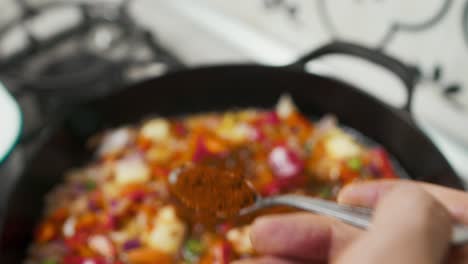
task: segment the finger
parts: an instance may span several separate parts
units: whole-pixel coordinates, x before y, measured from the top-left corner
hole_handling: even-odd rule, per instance
[[[264,256],[266,257],[253,258],[245,259],[232,262],[231,264],[294,264],[311,263],[309,262],[305,262],[297,260],[287,259],[282,258],[278,257],[268,256]],[[319,262],[314,262],[310,264],[322,264]]]
[[[406,183],[419,185],[426,191],[438,200],[450,213],[455,219],[461,223],[468,224],[468,194],[464,192],[428,183],[415,182],[404,180],[378,180],[348,185],[343,188],[338,197],[338,201],[341,203],[370,207],[374,207],[375,205],[382,196],[397,185],[403,182]]]
[[[268,216],[259,218],[253,223],[251,231],[251,237],[252,243],[256,251],[262,254],[271,255],[309,260],[325,260],[332,259],[353,240],[361,233],[361,231],[333,219],[308,213],[291,214],[274,216]]]
[[[337,199],[338,202],[353,205],[374,208],[380,198],[397,184],[401,183],[403,181],[395,180],[377,180],[375,181],[369,181],[358,183],[350,184],[344,187],[339,193]]]
[[[368,231],[345,252],[338,263],[377,263],[381,264],[392,263],[441,263],[448,249],[451,232],[451,217],[444,207],[435,199],[420,187],[413,184],[402,184],[387,193],[378,204],[372,224]]]

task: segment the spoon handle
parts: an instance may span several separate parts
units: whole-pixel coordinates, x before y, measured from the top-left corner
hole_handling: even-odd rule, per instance
[[[324,215],[332,217],[359,228],[366,229],[371,224],[372,216],[372,209],[367,208],[343,205],[333,202],[325,200],[298,195],[280,195],[259,199],[255,204],[240,211],[240,215],[246,215],[261,209],[274,206],[288,206],[322,215]],[[452,245],[463,245],[468,243],[468,226],[456,224],[453,228],[452,235]]]

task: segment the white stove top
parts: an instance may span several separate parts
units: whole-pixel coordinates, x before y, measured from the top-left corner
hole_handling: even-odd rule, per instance
[[[355,41],[373,47],[380,45],[390,54],[410,63],[418,65],[426,79],[419,84],[416,90],[413,111],[418,122],[433,139],[460,175],[468,181],[468,132],[468,92],[464,89],[449,101],[443,93],[444,88],[453,83],[468,87],[468,77],[463,70],[468,68],[468,46],[461,32],[460,22],[466,1],[448,1],[444,5],[439,1],[392,1],[349,1],[345,3],[337,1],[260,1],[247,1],[241,5],[234,1],[201,0],[196,2],[185,0],[140,0],[135,2],[133,11],[142,23],[154,29],[162,41],[181,56],[187,64],[193,66],[205,64],[232,63],[250,61],[271,65],[283,65],[292,61],[305,52],[313,50],[333,38]],[[307,68],[316,73],[332,75],[353,83],[391,105],[399,106],[404,103],[406,94],[398,80],[384,70],[362,61],[341,56],[331,56],[312,64]],[[438,81],[427,80],[437,66],[440,74]],[[392,35],[387,30],[392,25],[398,25],[402,28]],[[399,11],[400,17],[391,17],[395,10]],[[324,19],[323,9],[327,10],[328,17]],[[274,7],[264,7],[269,4]],[[360,16],[354,15],[361,12]]]

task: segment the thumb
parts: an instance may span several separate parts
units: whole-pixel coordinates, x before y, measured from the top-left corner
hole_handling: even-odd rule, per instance
[[[389,191],[378,204],[372,224],[368,231],[355,243],[348,248],[338,260],[338,264],[351,263],[377,263],[381,264],[394,263],[408,264],[413,263],[441,263],[448,249],[451,233],[451,218],[444,207],[421,188],[415,185],[403,184]]]

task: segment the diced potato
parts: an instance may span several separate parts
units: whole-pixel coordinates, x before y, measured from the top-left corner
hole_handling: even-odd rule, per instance
[[[232,126],[221,126],[217,131],[219,136],[224,139],[235,142],[241,142],[251,138],[252,134],[255,133],[254,129],[250,126],[246,124],[242,123]]]
[[[116,163],[115,168],[115,179],[116,183],[121,184],[138,183],[142,183],[147,182],[150,178],[150,170],[143,160],[137,159],[131,159],[127,160],[122,160]]]
[[[228,231],[227,236],[228,241],[231,243],[235,251],[239,254],[248,254],[253,253],[253,247],[251,243],[250,236],[250,226],[242,226],[244,227],[234,228]]]
[[[115,183],[109,182],[103,185],[102,185],[101,189],[103,193],[106,197],[114,197],[118,196],[119,190],[119,185]]]
[[[163,221],[167,221],[178,220],[177,217],[174,207],[170,206],[162,207],[158,214],[158,218],[157,220]]]
[[[185,235],[186,227],[184,223],[176,217],[175,209],[171,206],[167,206],[162,208],[156,217],[153,230],[149,234],[147,241],[150,246],[154,249],[168,254],[172,254],[177,252],[181,246]]]
[[[354,157],[359,157],[362,153],[362,147],[354,138],[338,128],[332,128],[321,136],[313,146],[312,150],[313,152],[307,164],[307,168],[314,174],[316,178],[320,180],[333,182],[339,180],[341,173],[341,166],[342,162]]]
[[[278,102],[276,106],[276,112],[279,118],[284,119],[288,117],[293,113],[296,111],[296,107],[290,95],[285,94],[280,97]]]
[[[141,130],[141,134],[145,137],[150,139],[153,141],[160,141],[166,139],[170,134],[170,125],[168,121],[162,118],[158,118],[149,121],[144,124]]]
[[[242,121],[249,121],[257,117],[257,110],[253,109],[247,109],[242,111],[237,115],[239,115],[239,119]]]
[[[136,221],[132,219],[132,221],[128,222],[124,228],[124,232],[130,237],[138,237],[144,230],[145,226],[140,226],[137,221]]]
[[[362,150],[360,145],[351,137],[343,132],[339,131],[338,132],[334,132],[329,136],[326,139],[325,145],[326,151],[330,158],[335,159],[344,159],[356,156],[360,154]]]
[[[147,159],[151,161],[158,162],[163,162],[167,161],[170,157],[172,152],[172,150],[165,146],[157,146],[149,149],[146,154]]]

